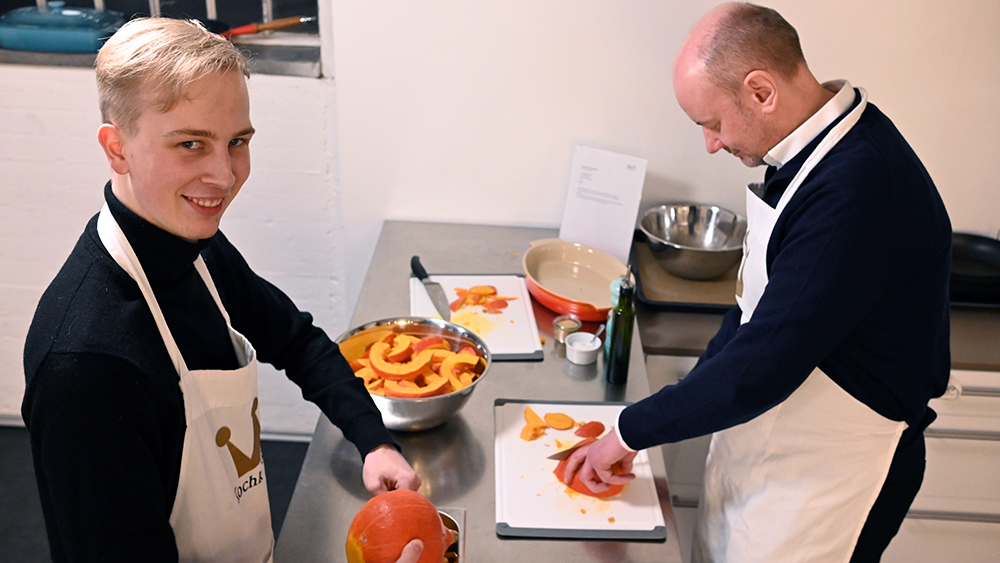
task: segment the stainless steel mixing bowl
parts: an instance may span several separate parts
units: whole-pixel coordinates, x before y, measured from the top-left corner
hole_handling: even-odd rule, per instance
[[[640,223],[640,228],[647,238],[647,244],[660,265],[670,273],[679,277],[694,280],[704,280],[717,277],[728,271],[741,259],[743,242],[746,232],[746,219],[718,206],[694,203],[671,203],[647,209]]]
[[[424,398],[399,398],[370,395],[382,414],[383,422],[389,430],[417,431],[436,427],[446,422],[459,412],[470,397],[475,388],[486,376],[491,364],[491,355],[484,341],[474,333],[464,327],[439,319],[430,318],[400,317],[371,322],[346,332],[335,340],[348,362],[360,358],[371,344],[379,340],[391,332],[406,334],[422,338],[428,336],[440,336],[450,343],[451,349],[456,352],[466,346],[476,349],[485,362],[485,368],[478,378],[465,388],[443,395]]]

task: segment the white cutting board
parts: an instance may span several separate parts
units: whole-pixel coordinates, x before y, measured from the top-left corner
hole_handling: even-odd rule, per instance
[[[524,411],[528,405],[541,417],[550,412],[562,412],[580,422],[601,421],[608,430],[615,425],[619,413],[626,405],[618,403],[547,402],[538,403],[499,399],[495,403],[496,516],[497,532],[501,536],[557,538],[662,540],[666,537],[664,520],[658,499],[648,456],[645,451],[640,451],[634,462],[633,473],[637,476],[619,495],[606,499],[597,499],[570,491],[552,474],[558,462],[546,458],[561,449],[556,443],[557,438],[565,446],[580,440],[573,433],[574,429],[561,431],[548,428],[545,435],[532,441],[521,440],[520,433],[525,424]]]
[[[509,306],[494,313],[482,307],[468,306],[452,313],[451,322],[467,328],[484,340],[494,360],[543,360],[543,350],[529,294],[523,276],[515,275],[429,275],[430,280],[440,284],[449,302],[457,300],[456,288],[468,289],[478,285],[487,285],[496,287],[498,295],[515,298],[506,302]],[[423,284],[416,277],[410,277],[410,312],[412,316],[440,318]]]

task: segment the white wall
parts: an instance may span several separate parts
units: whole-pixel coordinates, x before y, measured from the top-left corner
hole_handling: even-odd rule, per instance
[[[93,72],[73,69],[54,70],[0,65],[0,149],[0,316],[0,414],[4,420],[19,420],[19,408],[24,386],[22,355],[25,334],[39,297],[75,243],[87,220],[101,205],[101,187],[107,178],[106,165],[95,137],[99,118]]]
[[[706,155],[702,135],[674,103],[671,81],[672,60],[691,26],[716,1],[572,0],[506,0],[502,2],[435,0],[412,2],[332,0],[338,106],[340,113],[341,184],[348,232],[360,234],[362,243],[349,251],[348,264],[366,264],[382,218],[542,226],[557,226],[561,219],[573,146],[579,142],[648,159],[644,200],[650,202],[690,198],[743,210],[743,184],[762,176],[762,170],[747,170],[731,155]],[[869,90],[870,100],[894,119],[928,167],[943,194],[956,228],[995,236],[1000,225],[1000,191],[995,187],[1000,161],[993,153],[1000,138],[1000,110],[995,100],[1000,92],[1000,3],[993,0],[814,0],[775,0],[769,3],[799,29],[808,62],[820,81],[843,77]],[[356,295],[365,269],[348,272],[350,298]]]
[[[101,208],[108,167],[95,138],[100,119],[93,70],[0,65],[0,190],[0,422],[17,423],[24,382],[21,359],[24,340],[37,300],[68,254],[91,216]],[[312,312],[318,324],[335,337],[348,325],[343,274],[344,240],[338,192],[332,188],[336,166],[335,108],[332,81],[255,75],[251,80],[251,117],[257,132],[252,143],[253,172],[224,219],[223,229],[258,273],[284,289],[302,309]],[[272,434],[309,435],[315,426],[318,409],[302,400],[300,391],[281,374],[266,365],[261,367],[262,411],[265,432]]]
[[[335,80],[258,76],[251,81],[252,117],[259,132],[253,143],[253,174],[222,225],[257,270],[287,291],[334,336],[346,329],[383,219],[400,219],[557,227],[561,218],[574,143],[581,143],[640,156],[648,161],[645,202],[694,198],[742,210],[742,184],[761,176],[727,155],[706,155],[700,132],[675,105],[670,79],[673,56],[693,22],[716,3],[708,1],[572,0],[507,0],[503,2],[436,0],[413,2],[323,0],[323,14],[332,13]],[[890,115],[923,158],[943,194],[956,228],[995,236],[998,229],[1000,159],[989,153],[1000,143],[1000,110],[993,101],[1000,93],[1000,4],[994,0],[884,0],[874,3],[861,0],[772,1],[799,30],[810,66],[821,80],[844,77],[868,89],[872,101]],[[92,71],[0,65],[0,298],[0,420],[16,420],[23,387],[20,350],[36,300],[69,251],[87,219],[98,209],[107,167],[93,137],[99,120]],[[264,407],[272,432],[311,432],[316,414],[278,374],[264,375]]]

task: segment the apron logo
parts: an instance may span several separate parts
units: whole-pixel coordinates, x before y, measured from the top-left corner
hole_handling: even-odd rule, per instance
[[[249,457],[230,441],[231,437],[231,431],[229,427],[224,426],[219,429],[216,436],[216,442],[219,447],[227,446],[239,478],[242,477],[261,463],[261,447],[260,442],[261,426],[257,414],[258,402],[258,398],[254,398],[251,410],[251,415],[254,431],[253,448]]]

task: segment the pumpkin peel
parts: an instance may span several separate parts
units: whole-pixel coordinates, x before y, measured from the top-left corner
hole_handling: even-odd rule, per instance
[[[395,563],[403,548],[411,539],[418,538],[424,543],[424,550],[417,563],[442,563],[446,548],[453,542],[451,532],[444,527],[439,513],[432,503],[419,493],[405,489],[399,489],[379,494],[368,501],[356,515],[348,531],[345,549],[349,563]]]

